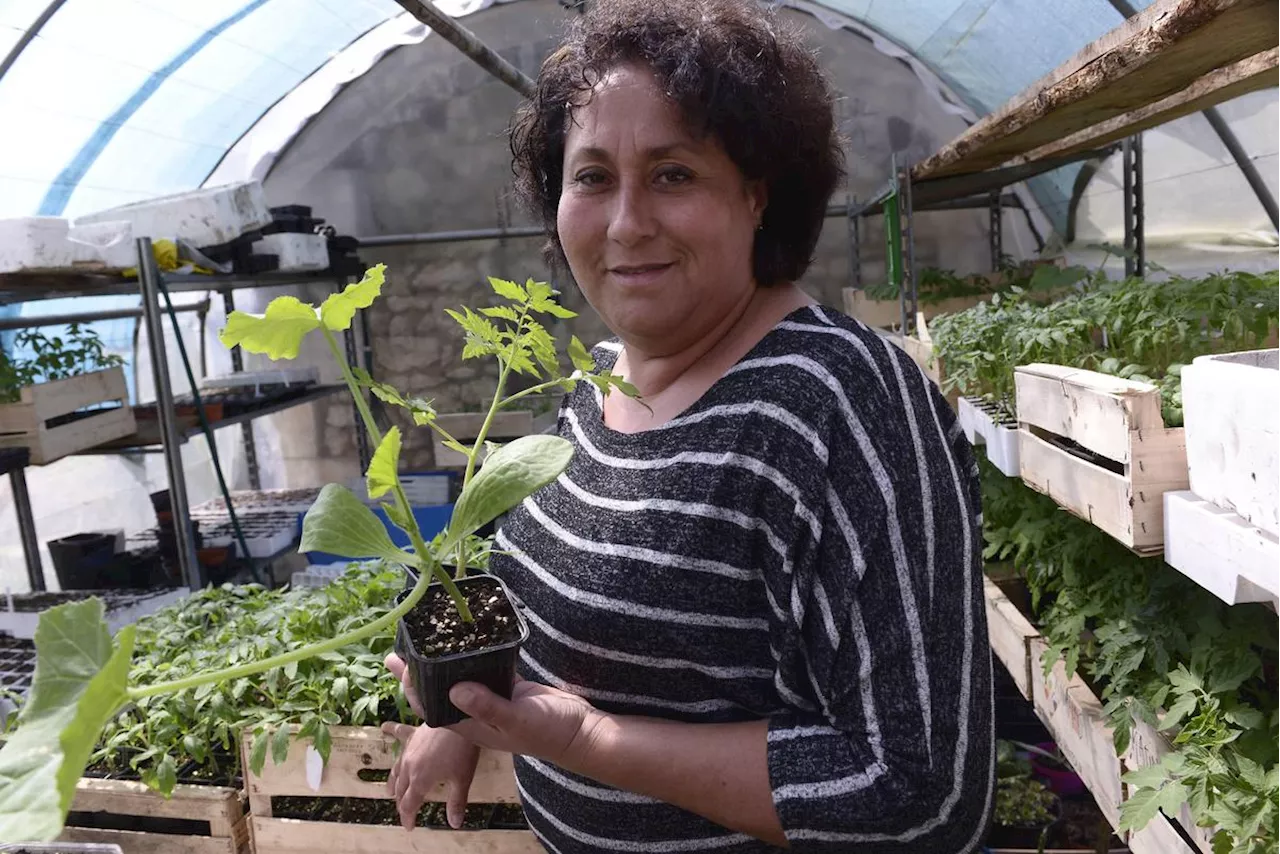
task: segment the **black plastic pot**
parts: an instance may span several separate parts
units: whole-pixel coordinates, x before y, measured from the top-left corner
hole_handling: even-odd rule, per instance
[[[47,542],[61,590],[103,589],[104,584],[103,573],[114,560],[116,539],[115,534],[103,533],[80,533]]]
[[[517,607],[512,606],[520,631],[518,639],[500,645],[437,657],[427,657],[418,653],[403,619],[398,622],[394,648],[397,654],[407,664],[412,685],[423,707],[426,725],[433,727],[445,726],[463,721],[467,716],[451,703],[448,696],[451,688],[460,682],[478,682],[504,698],[510,698],[515,675],[515,665],[519,647],[529,636],[529,627]],[[480,585],[496,588],[508,602],[512,600],[504,583],[498,577],[477,573],[457,582],[459,589]],[[410,591],[406,591],[397,597],[397,603],[403,601]],[[432,582],[431,587],[437,587],[440,582]]]

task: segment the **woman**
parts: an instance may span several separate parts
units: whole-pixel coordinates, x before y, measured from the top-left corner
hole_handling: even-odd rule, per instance
[[[793,284],[809,263],[841,167],[829,91],[802,41],[754,3],[731,0],[614,0],[595,4],[541,71],[535,96],[517,117],[512,139],[519,182],[551,234],[550,247],[618,338],[597,348],[596,359],[638,387],[645,403],[580,386],[562,406],[559,429],[576,447],[568,472],[513,511],[500,532],[491,571],[505,579],[532,625],[511,702],[471,683],[455,687],[450,698],[473,718],[448,729],[386,725],[407,746],[390,780],[408,827],[428,790],[444,785],[451,823],[458,825],[480,746],[512,752],[529,824],[550,851],[806,851],[965,852],[977,847],[989,813],[992,765],[990,670],[981,586],[979,501],[972,458],[946,403],[904,355],[862,325],[815,304]]]

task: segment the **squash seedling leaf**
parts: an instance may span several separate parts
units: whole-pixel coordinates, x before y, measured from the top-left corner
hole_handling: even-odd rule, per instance
[[[401,446],[401,435],[398,427],[392,427],[384,436],[373,456],[366,474],[368,494],[370,499],[378,499],[393,489],[397,482],[397,475]]]
[[[500,447],[486,458],[484,464],[458,498],[448,529],[438,552],[440,556],[451,554],[463,538],[516,505],[542,487],[552,482],[568,467],[572,454],[572,445],[561,437],[543,434],[522,437]]]
[[[385,264],[380,264],[368,269],[360,282],[348,285],[342,292],[328,296],[321,305],[319,315],[324,326],[331,331],[342,331],[349,328],[357,310],[370,306],[379,295],[385,280]]]
[[[96,598],[59,606],[41,614],[35,635],[38,657],[28,701],[22,708],[18,728],[0,751],[0,841],[51,841],[61,834],[77,785],[104,725],[120,710],[127,698],[127,680],[134,639],[134,626],[122,628],[114,644],[106,623],[102,601]]]
[[[296,359],[303,340],[311,330],[320,328],[320,320],[314,308],[296,297],[276,297],[267,306],[267,310],[262,314],[251,314],[241,311],[233,311],[227,318],[227,324],[218,335],[218,339],[228,348],[238,346],[251,353],[260,353],[272,359]]]
[[[422,559],[393,545],[385,527],[372,510],[346,488],[337,484],[327,484],[303,519],[303,530],[299,552],[319,551],[354,559],[379,558],[401,565],[420,567]]]

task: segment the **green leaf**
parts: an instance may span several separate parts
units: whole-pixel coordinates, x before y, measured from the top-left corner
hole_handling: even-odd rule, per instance
[[[262,316],[235,311],[228,317],[226,326],[219,334],[220,341],[229,348],[237,346],[250,353],[264,354],[274,360],[296,358],[302,341],[308,333],[321,326],[315,308],[291,296],[273,299]]]
[[[505,445],[487,457],[483,466],[459,497],[438,555],[443,557],[452,552],[463,538],[518,504],[525,498],[556,479],[567,467],[572,455],[572,444],[557,436],[539,434],[519,438]]]
[[[595,371],[595,361],[577,336],[572,336],[568,348],[568,355],[574,367],[585,374],[589,374]]]
[[[259,729],[254,736],[250,754],[250,767],[253,773],[260,775],[264,769],[269,745],[271,739],[266,729]]]
[[[514,323],[518,322],[519,316],[515,309],[510,306],[505,305],[501,306],[489,307],[479,309],[480,313],[488,317],[494,317],[504,319]]]
[[[1178,699],[1169,709],[1161,724],[1161,730],[1168,730],[1179,726],[1184,719],[1195,711],[1197,706],[1197,699],[1194,693],[1181,694]]]
[[[166,797],[170,797],[177,782],[177,767],[174,758],[166,753],[156,768],[156,781],[158,791]]]
[[[1139,830],[1146,826],[1155,816],[1159,810],[1159,792],[1154,789],[1140,789],[1121,805],[1121,819],[1117,830]]]
[[[331,684],[331,693],[335,702],[340,706],[348,704],[349,684],[346,677],[341,676],[335,678]]]
[[[494,277],[488,277],[488,282],[496,293],[505,299],[522,304],[528,300],[528,296],[523,288],[517,283]]]
[[[559,305],[555,300],[556,292],[548,283],[535,281],[531,278],[526,282],[525,289],[529,296],[528,304],[531,309],[540,313],[550,314],[555,317],[568,319],[577,316],[576,313]]]
[[[332,331],[341,331],[349,328],[354,317],[356,310],[370,306],[379,295],[385,280],[385,265],[379,264],[367,270],[361,281],[347,286],[341,293],[330,295],[322,304],[320,310],[320,318],[326,328]]]
[[[300,552],[325,552],[349,558],[381,558],[398,564],[419,567],[422,562],[420,557],[400,549],[393,544],[385,527],[372,510],[347,489],[337,484],[328,484],[321,491],[317,499],[304,518]]]
[[[20,711],[18,727],[0,750],[0,841],[51,841],[60,834],[77,786],[104,725],[115,716],[127,697],[128,670],[135,638],[135,626],[122,628],[113,644],[100,599],[95,598],[56,607],[41,614],[35,635],[38,658],[28,699]]]
[[[410,523],[408,515],[403,513],[397,504],[393,502],[384,502],[381,506],[391,522],[396,525],[399,529],[407,533],[410,529]]]
[[[328,727],[323,725],[319,725],[313,739],[313,746],[320,755],[324,763],[327,764],[329,759],[332,745],[332,740],[330,731]]]
[[[277,765],[283,764],[287,760],[289,749],[291,734],[290,726],[280,726],[275,732],[271,739],[271,751],[273,763]]]
[[[1123,782],[1140,789],[1159,789],[1168,779],[1167,771],[1160,765],[1151,765],[1125,773],[1122,777]]]
[[[398,427],[392,427],[384,436],[373,456],[367,472],[367,482],[368,494],[371,499],[380,498],[393,489],[398,482],[398,471],[401,448],[401,435]]]

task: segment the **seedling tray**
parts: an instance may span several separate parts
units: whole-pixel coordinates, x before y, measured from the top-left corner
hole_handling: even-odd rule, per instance
[[[328,764],[319,775],[308,775],[308,753],[313,751],[306,742],[291,742],[287,761],[275,766],[269,757],[260,775],[248,768],[253,736],[247,733],[242,742],[246,789],[250,805],[250,825],[256,854],[364,854],[377,851],[392,854],[416,854],[427,851],[438,854],[543,854],[543,849],[531,832],[525,828],[469,830],[418,828],[408,833],[401,827],[274,817],[272,803],[282,798],[341,798],[389,800],[383,774],[394,765],[396,741],[373,727],[331,727],[332,745]],[[510,754],[482,751],[468,800],[473,804],[516,804],[518,800]],[[444,793],[439,788],[431,793],[430,800],[441,801]]]
[[[0,631],[18,639],[33,639],[41,611],[55,606],[96,596],[104,601],[105,617],[110,631],[114,632],[121,628],[182,599],[191,592],[184,588],[169,589],[125,590],[95,590],[24,594],[0,598]]]

